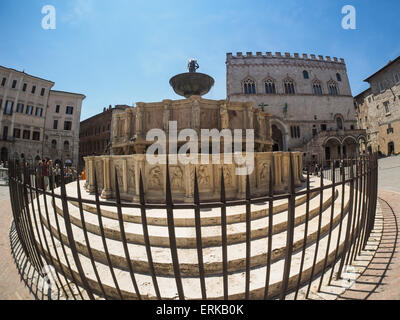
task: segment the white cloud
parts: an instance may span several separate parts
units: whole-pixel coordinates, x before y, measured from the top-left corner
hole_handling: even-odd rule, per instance
[[[85,20],[86,18],[92,14],[94,7],[94,1],[92,0],[74,0],[70,2],[69,1],[69,5],[68,12],[62,17],[63,21],[71,24],[74,25],[78,24]]]

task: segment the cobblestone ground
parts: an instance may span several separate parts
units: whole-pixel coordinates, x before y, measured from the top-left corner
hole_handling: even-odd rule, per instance
[[[11,205],[9,199],[8,187],[0,185],[0,300],[33,300],[34,297],[21,279],[14,262],[11,252],[9,233],[12,220],[12,216]]]
[[[351,288],[341,295],[339,299],[347,300],[352,299],[393,300],[400,300],[400,246],[399,242],[400,214],[400,156],[380,160],[379,165],[379,201],[384,218],[383,235],[376,254],[367,268],[361,276]],[[9,233],[12,220],[11,206],[9,199],[8,187],[0,185],[0,300],[32,300],[34,297],[21,279],[11,254]]]

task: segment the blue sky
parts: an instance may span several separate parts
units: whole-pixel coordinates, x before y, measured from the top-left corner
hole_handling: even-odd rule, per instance
[[[357,94],[368,87],[363,80],[400,54],[400,2],[396,0],[375,1],[371,0],[287,0],[283,1],[269,0],[198,0],[144,0],[0,0],[0,29],[3,35],[0,44],[0,65],[17,69],[56,82],[54,89],[82,93],[87,96],[83,105],[82,120],[99,112],[109,105],[159,101],[166,99],[180,99],[169,86],[169,79],[177,73],[186,72],[187,60],[192,57],[198,58],[201,72],[207,73],[215,78],[216,84],[206,98],[224,99],[226,95],[226,74],[225,61],[227,52],[268,51],[293,52],[342,57],[346,61],[353,94]],[[357,9],[357,30],[345,30],[341,27],[342,7],[349,4]],[[52,5],[56,8],[57,30],[45,30],[40,26],[43,16],[41,12],[43,5]]]

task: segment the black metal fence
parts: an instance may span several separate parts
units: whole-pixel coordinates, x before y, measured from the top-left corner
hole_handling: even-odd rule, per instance
[[[42,274],[45,264],[55,267],[56,286],[70,299],[164,299],[159,279],[166,274],[155,263],[149,224],[148,210],[157,209],[165,210],[170,252],[172,259],[172,271],[169,276],[174,278],[179,300],[187,299],[183,279],[189,276],[180,263],[178,251],[183,246],[177,242],[176,230],[181,227],[175,225],[175,210],[185,209],[194,211],[195,245],[191,248],[197,250],[196,272],[189,275],[199,280],[201,291],[200,299],[215,298],[208,290],[206,279],[212,275],[205,261],[203,230],[203,211],[220,208],[219,222],[221,229],[219,245],[222,251],[222,259],[218,273],[223,279],[223,294],[219,299],[285,299],[288,294],[294,292],[297,300],[300,288],[306,288],[309,296],[312,281],[320,277],[319,290],[325,277],[329,277],[329,282],[333,281],[335,265],[340,279],[344,266],[351,264],[365,246],[374,225],[377,196],[377,154],[352,159],[336,161],[337,169],[331,162],[330,171],[323,165],[305,170],[306,182],[303,188],[295,189],[292,160],[290,164],[290,186],[286,194],[274,195],[273,184],[273,165],[271,163],[269,193],[267,197],[251,198],[249,177],[247,177],[246,199],[226,201],[224,176],[221,172],[220,201],[212,203],[201,203],[197,174],[194,179],[194,200],[192,204],[174,203],[169,174],[167,169],[165,204],[147,204],[141,174],[140,176],[140,203],[123,203],[120,198],[117,175],[115,181],[117,193],[115,202],[101,201],[95,179],[96,190],[93,199],[82,199],[82,184],[76,171],[73,181],[67,184],[64,175],[60,174],[59,189],[51,169],[48,176],[43,176],[38,168],[10,161],[10,195],[16,230],[26,256],[37,271]],[[231,221],[227,212],[231,207],[244,206],[245,235],[241,241],[245,244],[245,264],[233,267],[244,273],[243,295],[232,294],[229,277],[234,272],[228,256],[228,248],[232,240],[228,231]],[[141,244],[145,246],[147,258],[145,266],[133,264],[129,244],[133,241],[125,230],[126,216],[123,211],[129,208],[140,209],[140,224],[143,235]],[[103,224],[104,207],[116,207],[119,228],[117,238],[123,246],[124,263],[117,264],[110,253],[107,240],[111,236]],[[98,252],[91,247],[90,234],[94,230],[86,223],[86,206],[92,206],[98,222],[97,226],[104,250],[102,263],[108,267],[112,278],[112,285],[103,283],[98,261]],[[320,205],[314,217],[318,217],[318,228],[313,239],[314,249],[311,268],[305,269],[306,251],[310,244],[308,231],[312,214],[310,206],[311,198],[319,195]],[[255,235],[252,226],[256,218],[251,208],[261,203],[267,207],[268,222],[262,235]],[[265,266],[265,284],[261,290],[252,290],[250,284],[252,268]],[[255,262],[252,256],[252,240],[265,237],[267,245],[263,260]],[[277,200],[286,203],[287,219],[283,228],[275,230],[274,217],[279,211],[276,207]],[[142,295],[142,288],[137,276],[145,273],[151,277],[155,295],[151,297]],[[117,276],[122,264],[129,275],[134,292],[128,292],[120,287],[121,281]],[[286,244],[280,256],[273,249],[274,235],[286,232]],[[283,260],[282,280],[272,285],[272,264]],[[73,227],[79,225],[83,231],[86,248],[77,247]],[[334,202],[338,190],[341,195],[340,219],[334,219]],[[328,241],[324,259],[318,261],[320,243],[324,236]],[[302,254],[297,273],[293,273],[292,257],[294,253]],[[294,241],[295,228],[304,225],[304,238],[300,241]],[[75,203],[79,210],[79,223],[70,214],[70,203]],[[331,210],[324,210],[324,196],[327,192],[332,196]],[[305,218],[298,220],[298,201],[305,203]],[[88,275],[88,266],[82,262],[83,257],[90,260],[93,276]],[[323,228],[322,223],[323,215],[330,215],[330,223]],[[66,190],[73,185],[77,196],[68,195]],[[333,231],[338,227],[338,238],[333,242]],[[62,204],[61,212],[56,210],[56,201]],[[311,188],[311,181],[319,184]]]

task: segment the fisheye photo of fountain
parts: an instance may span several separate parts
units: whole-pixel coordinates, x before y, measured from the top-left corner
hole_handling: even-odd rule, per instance
[[[21,2],[2,0],[0,4],[0,25],[3,32],[0,53],[0,305],[9,301],[71,301],[94,300],[100,305],[117,301],[128,301],[127,307],[151,319],[257,318],[278,301],[302,303],[335,301],[340,307],[347,301],[400,300],[400,258],[398,237],[400,224],[400,61],[398,1],[314,1],[189,1],[62,0]]]

